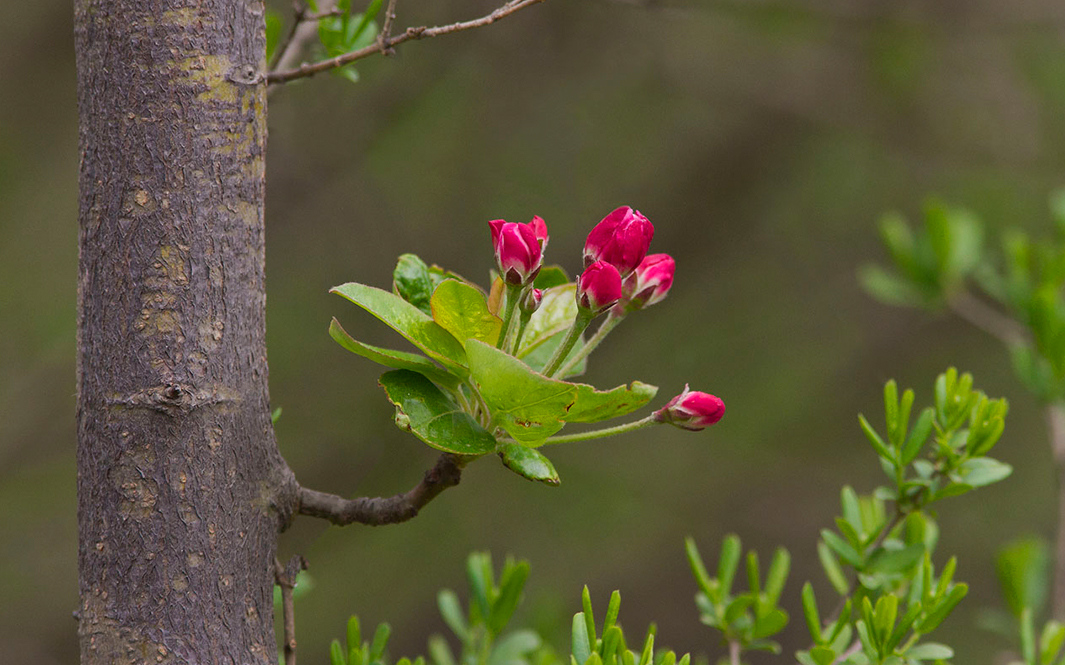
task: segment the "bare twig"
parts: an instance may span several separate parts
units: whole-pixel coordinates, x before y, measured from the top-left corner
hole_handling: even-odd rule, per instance
[[[950,297],[947,304],[950,309],[960,317],[990,335],[1010,346],[1024,342],[1028,337],[1027,333],[1023,326],[1007,315],[990,306],[967,291],[962,290]]]
[[[301,556],[293,556],[286,566],[282,566],[279,560],[275,558],[274,563],[274,570],[275,580],[281,590],[284,633],[284,659],[285,665],[296,665],[296,648],[293,591],[299,571],[307,569],[307,561]]]
[[[300,5],[296,12],[292,27],[284,42],[279,46],[276,54],[269,68],[270,72],[285,70],[297,66],[299,59],[307,47],[318,40],[318,30],[317,21],[328,16],[334,16],[339,14],[335,0],[320,0],[318,14],[309,14],[304,6]]]
[[[741,665],[741,645],[739,641],[734,639],[729,641],[729,659],[730,665]]]
[[[424,39],[489,25],[527,7],[545,0],[511,0],[489,14],[476,19],[441,26],[427,27],[410,27],[404,32],[387,40],[387,48],[384,41],[380,40],[361,49],[313,63],[306,63],[294,68],[287,69],[279,68],[266,74],[266,80],[269,85],[284,83],[295,79],[312,76],[319,73],[347,65],[355,61],[386,50],[407,41]]]
[[[404,522],[416,516],[419,510],[448,488],[459,484],[464,463],[461,457],[448,453],[441,455],[434,466],[425,475],[419,484],[407,492],[388,497],[346,499],[338,496],[301,487],[299,491],[299,514],[322,518],[340,526],[357,523],[375,526]]]
[[[391,31],[396,17],[395,11],[397,0],[389,0],[385,13],[384,23],[378,37],[378,42],[381,48],[381,51],[385,56],[394,54],[394,49],[392,49]]]

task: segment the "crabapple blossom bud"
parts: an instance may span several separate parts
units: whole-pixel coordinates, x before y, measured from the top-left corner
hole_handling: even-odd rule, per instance
[[[543,290],[534,288],[525,292],[518,304],[519,309],[524,313],[530,314],[536,311],[541,305],[543,294]]]
[[[621,277],[616,267],[604,261],[596,261],[586,268],[578,280],[576,295],[578,306],[586,310],[590,310],[594,313],[599,313],[615,304],[621,298]]]
[[[669,254],[654,254],[646,256],[633,273],[628,276],[623,285],[623,300],[619,305],[631,310],[638,310],[656,304],[666,297],[673,283],[675,268],[675,261]]]
[[[512,223],[501,220],[489,221],[497,266],[502,277],[508,284],[523,285],[531,283],[538,273],[542,262],[541,245],[531,224]]]
[[[529,226],[532,229],[541,247],[541,251],[545,250],[549,239],[546,222],[539,216],[534,216],[530,222],[525,225]]]
[[[622,206],[613,211],[594,227],[588,235],[584,249],[584,260],[586,267],[597,261],[605,261],[613,265],[624,277],[633,271],[645,257],[654,233],[653,225],[642,214],[628,206]]]
[[[670,424],[691,431],[698,431],[716,423],[724,416],[725,406],[721,399],[713,395],[696,391],[690,391],[686,384],[684,391],[674,398],[661,409],[653,413],[656,421]]]

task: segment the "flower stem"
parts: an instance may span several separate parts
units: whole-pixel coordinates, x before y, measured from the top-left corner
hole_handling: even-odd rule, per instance
[[[529,312],[521,311],[519,314],[519,322],[516,333],[509,347],[509,353],[517,358],[517,352],[520,347],[520,343],[528,324],[531,319],[533,312]]]
[[[556,374],[560,366],[590,323],[595,315],[583,308],[579,307],[574,322],[567,335],[541,373],[549,378]]]
[[[504,349],[505,341],[509,335],[514,313],[518,304],[522,287],[519,285],[513,285],[508,283],[506,286],[506,293],[505,312],[502,326],[497,343],[497,349]]]
[[[586,431],[573,434],[549,437],[543,441],[543,445],[547,445],[561,443],[568,443],[603,438],[635,431],[642,429],[648,426],[660,423],[653,414],[642,419],[613,427],[597,430]]]
[[[565,376],[571,371],[601,343],[604,338],[621,322],[625,315],[623,314],[615,314],[612,310],[608,317],[600,326],[596,332],[586,343],[562,368],[559,372],[560,376]]]

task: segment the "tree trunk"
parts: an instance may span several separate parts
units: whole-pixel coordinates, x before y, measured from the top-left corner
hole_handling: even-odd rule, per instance
[[[265,342],[264,219],[265,86],[259,75],[265,65],[262,0],[76,0],[76,43],[80,124],[79,294],[77,383],[80,635],[82,663],[276,664],[272,614],[273,560],[277,538],[295,502],[295,481],[277,450],[270,419]]]

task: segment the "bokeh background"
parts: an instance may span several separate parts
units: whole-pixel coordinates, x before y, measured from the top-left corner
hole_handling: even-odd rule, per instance
[[[388,330],[326,290],[352,279],[387,287],[395,255],[408,251],[471,276],[485,276],[492,263],[486,220],[543,217],[551,228],[549,259],[576,271],[585,233],[606,213],[623,202],[639,207],[657,226],[653,249],[677,256],[677,284],[668,300],[621,326],[594,357],[587,379],[603,387],[638,378],[661,386],[664,399],[688,383],[724,397],[729,413],[719,426],[700,434],[658,429],[553,451],[563,484],[555,489],[523,481],[489,459],[470,467],[461,484],[401,527],[338,529],[304,518],[284,537],[283,549],[307,556],[316,588],[297,602],[300,661],[323,664],[349,613],[393,624],[395,655],[423,653],[427,635],[445,629],[434,604],[441,585],[465,592],[464,558],[474,548],[529,558],[533,571],[519,619],[539,628],[563,649],[584,582],[600,603],[620,588],[623,622],[636,630],[657,619],[661,643],[716,658],[723,649],[697,619],[682,537],[693,535],[711,560],[724,533],[737,532],[766,559],[778,543],[792,550],[794,570],[784,596],[794,619],[784,637],[786,652],[806,645],[797,599],[804,578],[827,597],[831,592],[816,563],[816,531],[831,524],[844,482],[868,492],[882,475],[856,424],[857,411],[880,415],[880,386],[893,376],[928,401],[935,374],[950,364],[972,371],[987,392],[1012,398],[1007,433],[995,453],[1016,467],[1011,480],[941,505],[941,560],[956,552],[973,591],[941,633],[965,664],[991,663],[1006,642],[975,627],[980,608],[1000,605],[992,560],[1000,543],[1023,534],[1051,535],[1056,514],[1053,473],[1041,411],[1013,378],[998,344],[949,316],[886,308],[862,294],[854,274],[862,264],[882,258],[874,222],[888,208],[915,215],[930,192],[975,210],[991,227],[1048,231],[1047,194],[1065,182],[1065,6],[1055,0],[551,0],[486,29],[404,46],[394,58],[364,61],[358,85],[329,75],[285,87],[270,99],[268,169],[268,324],[272,401],[284,411],[277,427],[281,448],[303,484],[348,495],[393,494],[415,484],[435,454],[393,427],[390,407],[376,384],[377,367],[338,348],[325,333],[331,315],[370,343],[394,343]],[[74,379],[77,172],[75,87],[70,3],[2,2],[0,12],[0,631],[5,663],[76,663],[76,561]],[[399,0],[400,27],[478,16],[493,7],[489,0]]]

